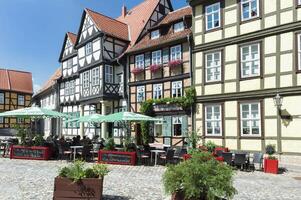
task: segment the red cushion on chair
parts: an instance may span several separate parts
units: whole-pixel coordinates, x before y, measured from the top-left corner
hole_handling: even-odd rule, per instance
[[[218,161],[223,162],[224,161],[223,157],[216,157],[215,159]]]

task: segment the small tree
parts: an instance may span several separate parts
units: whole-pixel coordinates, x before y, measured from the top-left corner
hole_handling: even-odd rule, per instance
[[[276,152],[276,146],[273,144],[268,144],[266,147],[266,152],[268,155],[268,159],[274,160],[277,159],[274,155]]]

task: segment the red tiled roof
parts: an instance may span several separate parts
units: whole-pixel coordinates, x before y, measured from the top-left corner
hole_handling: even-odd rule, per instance
[[[29,93],[32,94],[33,92],[32,74],[30,72],[26,72],[13,70],[4,69],[0,69],[0,90],[16,91],[17,92]]]
[[[187,36],[192,34],[192,33],[191,29],[186,29],[183,31],[178,32],[174,32],[170,29],[167,34],[162,35],[157,39],[151,40],[149,34],[147,34],[136,44],[131,48],[128,50],[128,54],[129,53],[154,47],[160,45],[161,45],[182,39],[187,37]],[[171,12],[162,19],[156,26],[158,27],[162,25],[171,24],[173,22],[183,18],[183,16],[187,16],[192,15],[192,11],[191,7],[187,7]]]
[[[104,15],[97,12],[93,11],[89,9],[85,9],[85,11],[89,14],[96,25],[98,29],[107,34],[124,40],[129,41],[128,25],[122,22]]]
[[[67,32],[67,36],[69,37],[71,42],[72,42],[73,45],[75,45],[77,37],[77,35],[71,32]]]
[[[127,14],[125,17],[123,16],[118,17],[117,20],[118,20],[125,23],[129,25],[129,32],[131,43],[131,45],[135,44],[141,32],[145,26],[159,2],[161,0],[144,0],[142,3],[136,6],[127,12]]]
[[[42,87],[37,93],[36,95],[41,93],[45,91],[54,85],[55,85],[56,81],[62,76],[61,67],[59,67],[51,77],[46,81]]]

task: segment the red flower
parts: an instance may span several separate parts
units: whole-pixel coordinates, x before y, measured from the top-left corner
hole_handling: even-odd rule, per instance
[[[149,66],[149,70],[154,73],[155,72],[161,69],[162,67],[162,65],[160,64],[154,64]]]
[[[139,74],[144,71],[144,68],[141,68],[135,67],[131,72],[135,75]]]
[[[175,68],[182,65],[183,63],[183,61],[181,60],[173,60],[169,62],[168,65],[171,69]]]

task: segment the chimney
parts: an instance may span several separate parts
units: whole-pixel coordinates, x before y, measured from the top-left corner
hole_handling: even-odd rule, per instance
[[[122,8],[122,17],[125,17],[127,14],[127,10],[126,6],[123,5]]]

